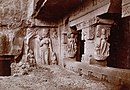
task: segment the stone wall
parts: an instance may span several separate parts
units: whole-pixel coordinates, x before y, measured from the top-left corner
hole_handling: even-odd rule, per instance
[[[25,27],[24,26],[26,25],[24,25],[27,18],[27,10],[28,0],[19,0],[21,1],[17,0],[0,0],[0,13],[1,11],[0,18],[0,28],[1,34],[2,34],[6,36],[6,40],[2,42],[6,42],[9,44],[4,48],[7,48],[7,51],[4,53],[7,54],[15,52],[14,54],[16,54],[18,53],[14,51],[18,51],[18,49],[21,49],[22,42],[21,39],[22,39],[24,35],[23,31],[24,32]]]
[[[130,44],[129,39],[130,35],[129,37],[130,27],[129,29],[130,25],[129,23],[130,19],[130,11],[129,13],[130,9],[130,1],[128,0],[122,0],[122,19],[121,19],[116,27],[113,27],[112,31],[111,29],[110,44],[111,42],[110,51],[110,55],[111,55],[108,59],[108,66],[113,67],[122,68],[129,69],[130,67],[130,54],[129,56],[130,46],[129,48]]]
[[[0,4],[1,8],[0,6],[1,10],[1,23],[4,24],[8,24],[11,28],[15,28],[20,22],[21,21],[24,19],[26,19],[27,13],[27,6],[28,0],[23,0],[19,1],[15,0],[1,0]],[[12,23],[14,26],[11,27]]]
[[[98,59],[101,63],[103,60],[104,65],[106,65],[106,59],[109,55],[109,47],[110,45],[108,40],[110,35],[112,24],[113,26],[115,20],[111,17],[115,16],[113,12],[113,16],[108,16],[110,15],[109,12],[110,8],[112,10],[111,5],[112,7],[112,1],[104,0],[105,1],[99,0],[94,0],[94,2],[88,0],[87,2],[82,5],[77,9],[73,12],[64,18],[62,23],[59,25],[62,31],[61,32],[61,50],[62,50],[61,54],[62,54],[61,56],[63,60],[71,60],[90,63],[94,63],[98,61]],[[67,37],[68,33],[72,32],[71,33],[75,32],[76,33],[75,38],[77,40],[76,45],[77,43],[77,51],[75,55],[77,56],[73,57],[68,57],[67,54],[71,55],[69,53],[65,53],[67,52],[66,48],[69,43],[69,37]],[[98,50],[95,49],[100,49],[100,54],[101,55],[96,55],[99,54],[98,51]],[[102,56],[101,53],[103,54]],[[119,14],[120,16],[120,13]]]
[[[114,28],[112,31],[112,33],[110,37],[111,39],[111,49],[110,51],[111,57],[109,57],[108,63],[109,61],[108,66],[110,66],[120,68],[130,69],[130,39],[129,41],[130,35],[130,25],[129,20],[130,22],[130,17],[126,17],[122,19],[120,25],[121,23],[120,28]]]

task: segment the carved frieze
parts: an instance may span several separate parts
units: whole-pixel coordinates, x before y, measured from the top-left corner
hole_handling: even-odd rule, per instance
[[[96,23],[97,23],[98,19],[97,17],[94,17],[88,20],[85,20],[77,24],[76,25],[77,30],[81,30],[82,29],[87,28],[92,25]]]

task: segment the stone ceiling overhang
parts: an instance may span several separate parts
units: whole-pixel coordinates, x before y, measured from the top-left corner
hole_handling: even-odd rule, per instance
[[[89,8],[89,7],[84,10],[84,12],[80,11],[82,13],[76,13],[72,16],[69,18],[69,26],[71,27],[76,26],[81,27],[79,28],[80,30],[82,26],[83,27],[86,28],[87,26],[88,28],[91,22],[91,25],[98,24],[99,22],[99,18],[101,18],[113,20],[120,19],[122,11],[122,0],[104,0],[104,2],[102,2],[96,5]]]
[[[75,9],[77,7],[85,1],[86,0],[40,0],[36,3],[35,7],[36,5],[33,15],[33,17],[38,19],[45,20],[56,20],[61,18],[67,14],[68,13]]]
[[[93,3],[93,0],[38,0],[35,6],[34,12],[32,16],[37,19],[48,21],[58,20],[62,18],[73,11],[81,5],[83,5],[83,4],[88,2],[88,1],[92,3]],[[99,14],[108,13],[121,13],[121,1],[123,0],[103,0],[107,3],[103,4],[105,5],[101,7],[104,8],[100,10],[100,8],[96,9],[101,11],[95,11],[97,10],[93,11],[96,12],[94,15],[96,15],[96,13],[99,15]],[[84,11],[87,12],[87,11],[88,10]],[[99,0],[95,0],[97,1]]]

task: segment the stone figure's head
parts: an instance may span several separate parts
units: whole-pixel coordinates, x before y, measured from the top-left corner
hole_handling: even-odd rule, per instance
[[[43,30],[43,35],[41,36],[45,37],[48,37],[49,33],[49,29],[43,29],[42,32]]]
[[[72,32],[70,35],[71,38],[74,38],[74,34]]]
[[[33,50],[29,49],[29,53],[32,54],[34,53]]]
[[[75,34],[74,36],[74,33],[68,33],[68,38],[74,38]]]
[[[56,56],[56,53],[54,52],[52,52],[52,56]]]
[[[105,28],[102,28],[101,30],[103,36],[104,34],[105,36],[106,32]]]

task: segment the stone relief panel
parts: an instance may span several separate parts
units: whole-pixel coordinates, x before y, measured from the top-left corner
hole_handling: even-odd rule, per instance
[[[83,28],[82,31],[82,40],[93,40],[95,36],[95,27],[94,26],[90,26],[86,28]]]
[[[67,52],[67,57],[72,58],[74,58],[76,54],[77,50],[77,45],[76,34],[72,33],[68,33],[68,41],[66,49],[67,50],[66,54]]]
[[[52,49],[52,52],[50,56],[51,57],[50,60],[50,64],[59,64],[59,60],[58,62],[59,58],[58,55],[59,57],[59,40],[58,33],[59,33],[57,28],[51,28],[50,31],[50,36]]]
[[[56,29],[55,28],[51,30],[52,34],[50,35],[52,35],[52,39],[58,39],[58,34]]]
[[[52,53],[52,49],[51,40],[49,36],[49,30],[47,30],[43,29],[43,34],[41,38],[40,36],[40,52],[41,62],[38,64],[45,64],[49,65],[49,64],[50,56],[49,58],[51,51]]]
[[[34,55],[34,51],[30,49],[28,50],[27,61],[28,65],[30,65],[30,67],[35,67],[36,65],[36,60]]]
[[[48,28],[28,28],[26,34],[25,38],[24,39],[24,56],[23,56],[25,60],[25,63],[30,64],[30,66],[42,66],[46,64],[48,65],[52,64],[56,64],[54,65],[58,64],[57,59],[57,50],[55,53],[53,47],[54,46],[55,49],[55,45],[52,45],[53,44],[55,43],[53,42],[57,43],[53,40],[57,38],[58,37],[52,38],[53,36],[52,32],[53,33],[54,33],[53,31],[51,32],[52,31]],[[58,45],[57,46],[58,48]]]
[[[94,26],[90,26],[88,32],[88,38],[86,39],[90,40],[93,40],[95,36],[95,27]]]
[[[130,15],[130,4],[129,3],[125,4],[123,2],[122,11],[122,17],[126,17]]]
[[[95,47],[94,58],[97,60],[105,60],[109,55],[109,48],[110,44],[108,42],[108,38],[110,34],[110,25],[97,25],[96,30],[95,43]]]
[[[29,44],[30,42],[30,40],[31,38],[36,35],[36,31],[33,30],[33,28],[27,28],[25,37],[24,38],[24,57],[23,57],[26,63],[27,59],[28,52],[30,48]]]

